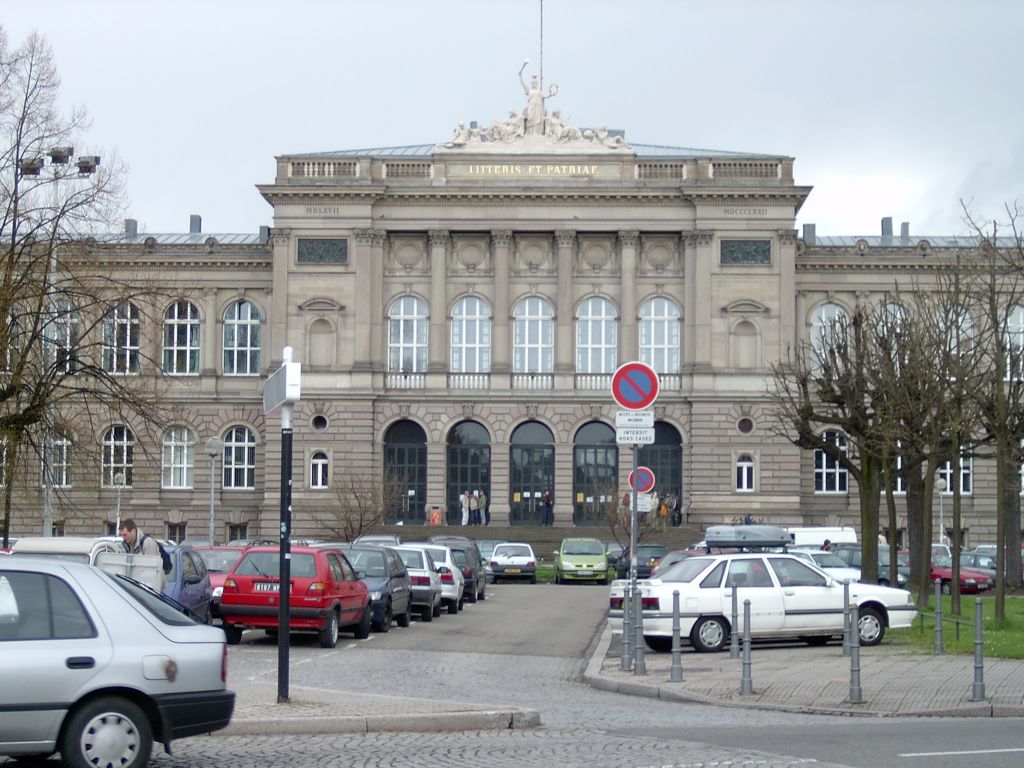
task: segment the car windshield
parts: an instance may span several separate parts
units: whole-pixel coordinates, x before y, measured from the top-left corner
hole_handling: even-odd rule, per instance
[[[897,555],[897,562],[899,566],[910,567],[910,563],[909,554],[899,553]],[[887,552],[884,562],[888,562],[888,554]],[[882,561],[881,554],[880,555],[880,561]]]
[[[278,551],[263,551],[257,552],[249,551],[238,564],[235,570],[236,575],[268,577],[275,577],[280,575],[280,560]],[[316,564],[314,555],[307,553],[292,553],[291,557],[290,574],[292,578],[314,578],[316,574]]]
[[[529,547],[525,545],[500,545],[494,549],[493,557],[531,557],[532,553]]]
[[[603,546],[600,541],[577,540],[568,540],[563,543],[562,552],[563,555],[604,555],[604,550]]]
[[[242,554],[242,550],[221,550],[201,549],[197,551],[205,563],[208,571],[215,573],[226,573],[230,571],[234,565],[240,558]]]
[[[659,575],[659,578],[664,581],[679,582],[691,582],[699,575],[705,571],[713,561],[711,558],[691,557],[678,562]]]
[[[363,571],[367,577],[382,577],[387,575],[385,559],[383,550],[353,550],[347,553],[351,564],[355,569]]]
[[[662,557],[667,553],[667,548],[659,545],[656,546],[653,545],[649,546],[637,546],[637,555],[639,559],[654,559]]]
[[[502,542],[494,541],[482,540],[477,542],[477,545],[481,553],[485,557],[490,556],[496,546]]]
[[[829,552],[823,552],[819,553],[815,552],[811,556],[814,562],[821,567],[828,568],[843,567],[847,567],[847,563],[837,555]]]
[[[447,561],[446,548],[434,547],[424,547],[424,550],[428,552],[432,558],[436,563],[444,563]]]
[[[951,568],[952,564],[952,560],[949,556],[936,554],[933,557],[933,562],[935,566],[943,568]]]
[[[458,549],[452,549],[451,551],[454,562],[461,567],[469,565],[469,561],[468,556],[464,550]]]
[[[398,553],[403,563],[408,568],[423,570],[425,569],[424,560],[424,556],[422,552],[413,550],[399,550]]]

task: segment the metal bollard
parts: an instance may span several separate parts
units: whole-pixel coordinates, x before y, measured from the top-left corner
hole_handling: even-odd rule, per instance
[[[622,654],[620,668],[623,672],[631,669],[632,665],[632,635],[631,612],[631,600],[629,583],[624,586],[623,593],[623,614],[622,637]]]
[[[983,640],[983,604],[981,598],[976,598],[975,605],[975,642],[974,678],[971,701],[982,701],[986,699],[984,677]]]
[[[941,579],[935,579],[935,628],[934,651],[935,655],[941,655],[944,653],[943,640],[942,614],[941,591]]]
[[[859,609],[855,601],[849,605],[849,611],[852,629],[851,634],[850,657],[850,672],[849,703],[856,704],[863,703],[860,674],[861,670],[860,661]]]
[[[751,632],[750,627],[751,601],[747,598],[744,602],[743,654],[742,661],[741,695],[753,695],[751,661]]]
[[[672,658],[669,682],[683,682],[683,673],[681,659],[681,632],[680,609],[680,594],[678,590],[673,590],[673,613],[672,636]]]
[[[645,655],[643,633],[643,612],[642,599],[639,586],[634,594],[633,606],[635,617],[636,634],[634,640],[634,662],[633,669],[634,675],[646,675]]]
[[[732,628],[730,640],[730,658],[734,659],[739,658],[739,634],[737,630],[738,622],[738,598],[737,587],[734,583],[732,587],[731,604],[731,617],[732,621],[731,626]]]
[[[843,630],[842,641],[842,656],[846,657],[850,655],[851,638],[851,626],[849,608],[850,604],[849,593],[850,585],[848,580],[844,580],[843,586],[844,594]]]

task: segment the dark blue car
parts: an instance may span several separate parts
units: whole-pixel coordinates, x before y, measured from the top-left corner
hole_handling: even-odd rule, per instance
[[[385,546],[368,545],[364,546],[337,546],[345,555],[354,569],[363,574],[362,580],[369,591],[372,608],[371,620],[374,631],[386,633],[394,620],[401,627],[408,627],[410,622],[411,600],[411,582],[405,566],[396,552]]]
[[[166,579],[163,594],[184,606],[200,621],[209,624],[211,615],[212,588],[210,578],[203,558],[188,545],[179,545],[163,544],[164,548],[170,556],[173,567],[170,573],[166,574]]]

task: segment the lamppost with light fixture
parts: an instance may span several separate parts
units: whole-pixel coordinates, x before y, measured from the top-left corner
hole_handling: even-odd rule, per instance
[[[945,544],[944,527],[944,514],[943,497],[947,489],[947,482],[944,477],[938,480],[939,498],[939,522],[938,539],[937,543],[941,544]]]
[[[68,146],[54,146],[46,153],[49,160],[48,166],[53,170],[53,232],[48,259],[45,290],[48,320],[45,324],[44,339],[53,347],[56,341],[53,337],[56,314],[54,292],[54,278],[57,267],[56,238],[58,217],[57,212],[60,206],[59,189],[62,178],[61,169],[70,163],[75,148]],[[48,401],[45,406],[44,435],[42,450],[43,478],[43,509],[42,536],[47,537],[52,536],[53,518],[51,453],[53,442],[53,425]],[[77,178],[88,178],[95,173],[100,162],[100,156],[79,156],[76,163],[79,172]],[[22,160],[20,170],[22,176],[40,176],[47,164],[43,157]],[[117,499],[120,505],[120,488]],[[118,508],[118,523],[120,517]]]
[[[223,441],[216,437],[209,437],[205,443],[205,451],[210,458],[210,470],[211,474],[210,483],[209,537],[209,545],[214,547],[215,543],[215,502],[216,478],[217,474],[216,469],[216,460],[223,450]]]
[[[117,492],[116,513],[115,530],[119,535],[121,526],[121,496],[125,477],[123,473],[115,473],[113,477],[113,481],[116,487]]]

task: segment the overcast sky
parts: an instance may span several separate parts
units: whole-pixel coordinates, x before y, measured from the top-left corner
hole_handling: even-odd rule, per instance
[[[878,235],[881,217],[910,222],[912,235],[954,235],[966,232],[959,200],[966,199],[979,218],[1004,218],[1003,204],[1024,200],[1024,70],[1019,59],[1024,3],[1017,0],[544,0],[544,80],[561,88],[550,104],[574,125],[621,127],[632,142],[793,155],[797,183],[815,187],[797,222],[816,222],[818,235]],[[79,151],[116,152],[128,166],[129,212],[146,232],[187,232],[189,213],[201,214],[206,232],[254,232],[273,217],[254,185],[274,181],[276,154],[429,143],[449,138],[458,120],[490,122],[526,105],[516,74],[525,57],[535,73],[540,57],[539,0],[205,0],[201,1],[7,0],[1,20],[13,46],[37,28],[54,48],[64,103],[86,106],[94,124]]]

